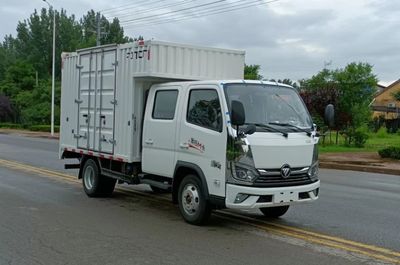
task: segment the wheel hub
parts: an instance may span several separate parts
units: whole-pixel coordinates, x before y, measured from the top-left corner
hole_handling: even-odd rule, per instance
[[[187,184],[184,188],[182,195],[182,201],[183,207],[186,213],[190,215],[194,215],[198,211],[200,199],[197,187],[191,184]]]
[[[87,167],[86,167],[83,178],[84,178],[84,183],[87,190],[91,190],[93,187],[95,175],[94,169],[90,166],[89,166]]]

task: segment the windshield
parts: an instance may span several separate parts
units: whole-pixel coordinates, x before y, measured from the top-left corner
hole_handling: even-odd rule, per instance
[[[298,94],[294,89],[282,86],[255,84],[242,84],[228,84],[224,86],[224,88],[229,110],[230,110],[231,100],[238,100],[243,104],[246,116],[245,123],[248,124],[269,124],[274,126],[285,125],[292,125],[301,128],[312,128],[312,122],[308,112],[303,102]]]

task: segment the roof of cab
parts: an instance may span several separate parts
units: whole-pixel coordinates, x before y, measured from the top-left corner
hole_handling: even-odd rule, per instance
[[[202,85],[209,84],[207,85],[214,84],[220,85],[229,84],[239,84],[237,83],[244,84],[261,84],[266,85],[279,86],[291,88],[293,89],[293,87],[289,85],[281,83],[268,81],[254,80],[242,80],[239,79],[235,80],[214,80],[194,81],[184,81],[172,82],[160,84],[161,85],[179,85],[177,84],[183,85],[181,84],[188,85]]]

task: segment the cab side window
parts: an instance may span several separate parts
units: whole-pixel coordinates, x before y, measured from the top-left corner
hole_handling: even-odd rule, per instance
[[[195,89],[190,91],[187,113],[187,122],[209,129],[214,130],[220,132],[222,131],[222,116],[221,107],[217,91],[212,89]]]
[[[152,118],[154,119],[173,120],[175,112],[177,99],[178,95],[178,91],[176,90],[160,90],[156,92],[154,105],[152,114]]]

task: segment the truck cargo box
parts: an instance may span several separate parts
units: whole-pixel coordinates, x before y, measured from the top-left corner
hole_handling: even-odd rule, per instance
[[[141,145],[142,117],[145,104],[145,98],[146,92],[153,84],[173,81],[188,80],[243,79],[244,63],[244,51],[239,51],[178,44],[156,41],[155,40],[117,45],[109,45],[79,50],[75,52],[62,54],[61,122],[60,135],[60,157],[66,151],[92,155],[127,162],[141,162]]]

